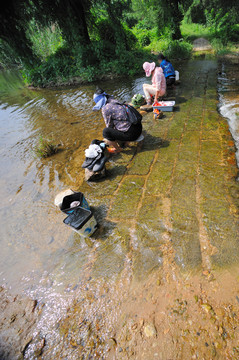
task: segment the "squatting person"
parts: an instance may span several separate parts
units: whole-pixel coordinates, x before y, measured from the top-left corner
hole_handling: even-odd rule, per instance
[[[124,106],[111,96],[105,93],[102,89],[98,89],[94,95],[93,99],[96,104],[92,110],[101,110],[106,126],[103,130],[103,134],[104,140],[110,147],[113,147],[110,152],[117,153],[123,150],[122,149],[118,142],[127,143],[131,141],[138,139],[142,132],[142,126],[141,122],[137,124],[132,124],[129,120],[127,113]]]

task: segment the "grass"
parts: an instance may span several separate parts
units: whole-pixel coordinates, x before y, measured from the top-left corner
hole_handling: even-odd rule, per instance
[[[217,33],[213,32],[212,28],[204,26],[204,25],[192,23],[188,23],[184,20],[183,20],[180,29],[181,27],[181,32],[183,37],[186,41],[193,42],[195,39],[203,37],[209,41],[213,49],[213,53],[216,55],[223,55],[237,52],[238,54],[238,45],[228,40],[226,46],[224,43],[223,45],[223,40],[221,39]]]
[[[184,20],[183,20],[180,28],[181,30],[182,35],[184,39],[191,42],[198,38],[202,38],[201,37],[205,38],[209,40],[212,36],[212,35],[209,28],[203,25],[199,24],[192,23],[188,23]]]
[[[58,152],[58,145],[53,144],[50,140],[44,139],[41,137],[40,136],[38,146],[35,147],[34,151],[37,157],[41,158],[45,158],[49,157]]]

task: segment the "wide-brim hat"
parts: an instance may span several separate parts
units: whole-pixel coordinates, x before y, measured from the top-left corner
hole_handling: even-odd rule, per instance
[[[149,77],[154,69],[155,69],[156,64],[154,63],[156,62],[148,63],[150,62],[145,62],[143,65],[143,70],[144,68],[147,77]]]

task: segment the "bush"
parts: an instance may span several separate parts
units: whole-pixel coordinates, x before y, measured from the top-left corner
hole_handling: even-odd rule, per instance
[[[140,38],[139,42],[142,47],[146,46],[150,44],[150,39],[149,35],[145,35],[147,34],[144,35]]]
[[[133,33],[136,39],[137,44],[137,48],[142,48],[147,46],[151,44],[152,38],[151,31],[149,30],[136,27],[135,26],[132,30]]]
[[[25,67],[22,72],[24,78],[27,83],[36,86],[44,86],[59,82],[64,81],[74,74],[75,66],[76,61],[70,52],[68,48],[61,48],[56,54],[49,56],[45,62],[41,63],[33,68],[29,69]]]
[[[27,36],[32,43],[32,47],[33,51],[40,59],[45,60],[49,56],[56,53],[58,49],[64,45],[64,39],[63,41],[61,30],[57,24],[52,24],[48,26],[43,27],[38,25],[34,20],[31,20],[28,27]]]
[[[5,68],[9,68],[20,65],[20,61],[19,59],[9,44],[8,44],[4,41],[0,39],[0,67]]]

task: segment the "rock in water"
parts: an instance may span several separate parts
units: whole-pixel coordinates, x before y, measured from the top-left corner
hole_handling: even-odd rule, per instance
[[[95,172],[91,171],[86,168],[85,169],[85,181],[96,181],[102,178],[106,177],[106,168],[104,167],[101,171],[97,172]]]

